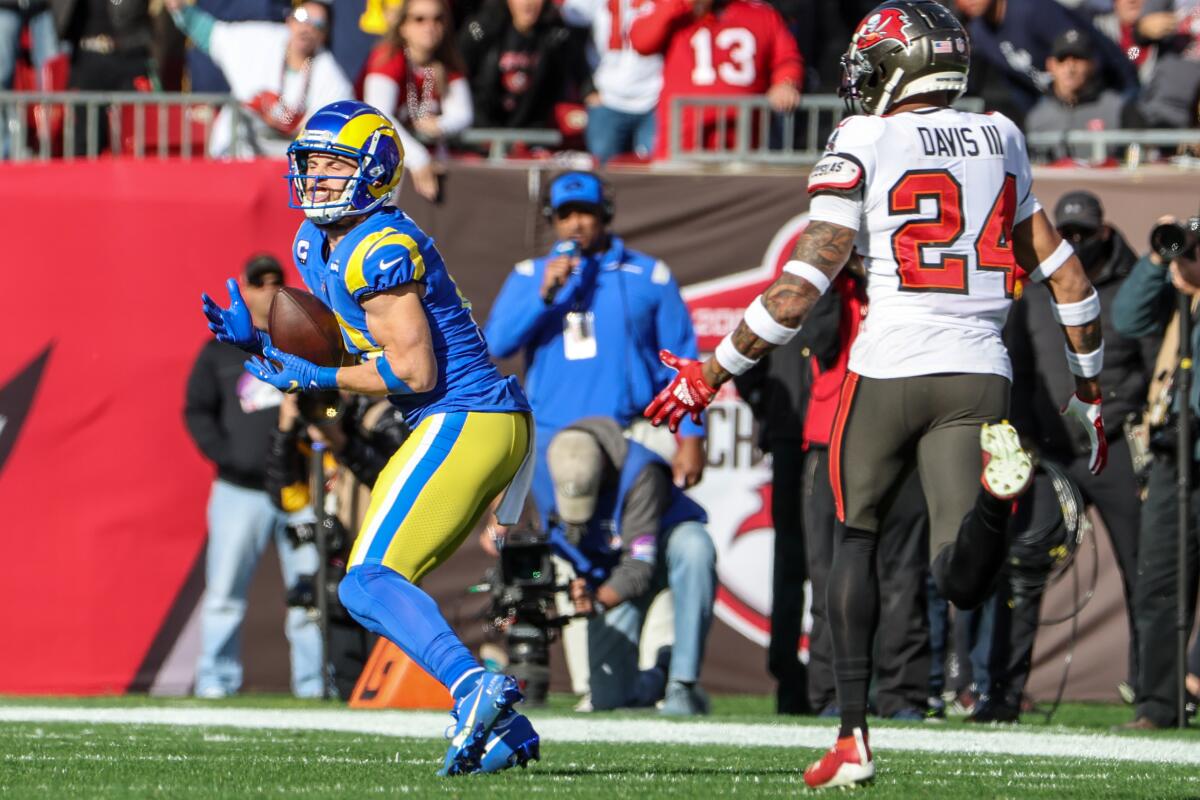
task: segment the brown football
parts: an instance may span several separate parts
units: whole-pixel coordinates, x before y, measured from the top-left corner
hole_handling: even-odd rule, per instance
[[[320,300],[308,292],[292,287],[284,287],[274,296],[269,312],[269,334],[273,345],[279,350],[290,353],[323,367],[339,367],[347,364],[347,357],[338,323],[332,311]]]

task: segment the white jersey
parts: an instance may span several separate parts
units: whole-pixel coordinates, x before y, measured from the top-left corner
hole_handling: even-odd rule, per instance
[[[591,29],[595,51],[593,80],[603,106],[629,114],[648,113],[656,107],[663,83],[663,55],[644,56],[634,50],[629,39],[629,30],[634,18],[653,9],[653,0],[562,0],[561,11],[568,24]]]
[[[855,247],[868,273],[869,313],[851,350],[849,370],[868,377],[889,378],[945,373],[989,373],[1011,378],[1011,367],[1001,333],[1021,271],[1013,259],[1012,228],[1041,208],[1031,190],[1031,170],[1022,133],[1008,118],[998,114],[975,114],[947,108],[931,108],[889,116],[856,116],[844,120],[829,140],[825,155],[810,174],[809,191],[814,194],[810,218],[857,229]]]

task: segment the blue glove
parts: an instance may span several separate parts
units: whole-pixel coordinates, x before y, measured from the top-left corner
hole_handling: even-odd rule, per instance
[[[221,308],[207,293],[202,294],[203,311],[208,321],[208,326],[219,341],[229,343],[255,355],[262,355],[265,346],[271,344],[268,336],[254,327],[250,312],[243,300],[236,279],[230,277],[226,283],[231,300],[229,309]]]
[[[297,356],[283,352],[267,343],[261,357],[254,357],[246,361],[244,366],[251,375],[285,392],[292,393],[310,390],[334,390],[338,388],[337,377],[338,367],[321,367]]]

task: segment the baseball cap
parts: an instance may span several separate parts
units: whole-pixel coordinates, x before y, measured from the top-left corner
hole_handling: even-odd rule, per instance
[[[1078,190],[1063,195],[1056,204],[1054,214],[1056,227],[1060,229],[1071,226],[1095,231],[1103,225],[1103,209],[1099,198],[1094,194],[1088,191]]]
[[[604,455],[595,437],[585,431],[566,429],[554,436],[547,449],[547,464],[554,486],[554,494],[559,517],[568,524],[583,524],[589,521],[594,513],[603,475]]]
[[[247,261],[244,270],[244,275],[248,283],[254,286],[263,286],[266,276],[273,274],[278,277],[280,284],[285,282],[284,270],[277,259],[269,254],[261,253],[253,256]]]
[[[1070,29],[1061,34],[1054,40],[1051,51],[1051,56],[1056,59],[1062,59],[1068,57],[1075,57],[1090,60],[1093,56],[1092,42],[1085,32],[1075,29]]]
[[[602,210],[605,204],[603,186],[600,179],[591,173],[571,172],[556,178],[550,186],[549,201],[550,208],[555,211],[568,204],[592,207]]]

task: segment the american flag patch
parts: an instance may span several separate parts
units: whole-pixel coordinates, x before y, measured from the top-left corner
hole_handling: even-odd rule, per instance
[[[934,53],[951,53],[953,50],[953,43],[949,40],[940,40],[932,42],[932,49]]]

